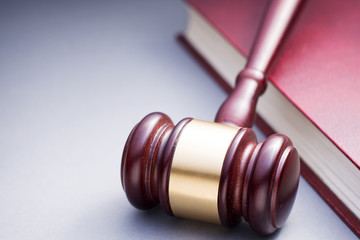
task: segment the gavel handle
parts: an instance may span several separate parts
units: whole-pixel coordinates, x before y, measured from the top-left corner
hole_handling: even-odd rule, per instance
[[[266,83],[265,72],[289,24],[297,9],[300,4],[301,0],[273,0],[268,9],[262,23],[253,46],[245,68],[240,73],[237,78],[237,83],[234,90],[221,106],[216,116],[215,122],[222,122],[232,124],[243,127],[251,127],[254,121],[258,98],[266,89]]]

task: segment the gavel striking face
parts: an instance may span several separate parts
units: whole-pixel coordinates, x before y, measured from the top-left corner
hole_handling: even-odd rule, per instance
[[[250,127],[254,118],[257,99],[266,88],[264,73],[266,67],[279,43],[287,25],[283,22],[289,22],[300,1],[292,1],[274,0],[269,8],[245,68],[238,76],[236,88],[218,111],[215,123],[188,118],[184,119],[175,126],[168,116],[162,113],[151,113],[139,122],[131,132],[124,149],[121,167],[121,180],[128,199],[133,206],[140,209],[149,209],[158,204],[170,215],[189,218],[222,224],[227,227],[234,227],[242,218],[249,222],[251,228],[261,234],[270,234],[283,225],[289,214],[294,202],[299,181],[300,165],[298,153],[286,136],[279,134],[272,135],[262,142],[258,143],[254,132]]]

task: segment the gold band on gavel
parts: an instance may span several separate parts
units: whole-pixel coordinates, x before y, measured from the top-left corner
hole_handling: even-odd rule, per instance
[[[220,178],[223,162],[229,147],[235,136],[241,128],[211,122],[207,122],[194,119],[186,125],[182,131],[176,147],[170,172],[169,189],[169,200],[172,211],[175,216],[188,218],[210,222],[220,223],[218,211],[218,191]]]

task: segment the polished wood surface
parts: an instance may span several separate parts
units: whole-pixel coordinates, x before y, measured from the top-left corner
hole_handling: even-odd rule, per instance
[[[227,227],[233,227],[243,218],[248,221],[252,229],[261,234],[270,234],[283,225],[291,210],[296,194],[300,171],[299,157],[290,140],[285,136],[278,134],[272,135],[263,142],[258,143],[254,131],[248,128],[242,128],[237,133],[230,145],[225,158],[221,172],[218,200],[218,208],[221,224]],[[172,158],[182,130],[192,119],[188,117],[175,126],[167,115],[160,113],[151,113],[136,125],[132,131],[126,143],[123,155],[121,170],[122,185],[131,204],[140,209],[148,209],[153,207],[158,203],[168,214],[173,215],[169,202],[168,187]],[[204,149],[205,152],[213,149]]]
[[[257,35],[244,70],[241,71],[237,78],[237,82],[236,87],[220,108],[216,116],[216,122],[226,122],[234,124],[238,126],[247,127],[253,126],[256,110],[256,106],[259,96],[266,90],[266,83],[265,72],[284,35],[289,24],[300,4],[302,0],[295,0],[291,1],[285,0],[273,0],[269,6]]]
[[[248,221],[252,229],[261,234],[271,234],[283,225],[289,214],[293,205],[297,190],[300,172],[300,164],[298,155],[290,140],[285,136],[277,134],[271,136],[259,144],[252,129],[242,128],[237,132],[228,149],[221,170],[218,195],[218,210],[220,221],[225,227],[233,227],[243,218]],[[122,185],[130,202],[139,209],[149,209],[159,203],[168,214],[173,215],[169,198],[169,179],[172,161],[175,150],[183,129],[192,119],[188,117],[175,126],[167,115],[160,113],[152,113],[145,117],[132,131],[126,143],[122,159],[121,172]],[[274,0],[269,8],[254,45],[245,69],[238,75],[237,86],[220,108],[216,117],[216,122],[243,127],[251,127],[254,121],[257,99],[266,90],[265,70],[283,35],[288,24],[300,1]],[[201,149],[201,151],[216,151],[213,149]]]
[[[135,126],[129,136],[124,148],[121,166],[121,179],[123,187],[131,204],[137,208],[142,209],[149,209],[160,203],[162,208],[166,210],[168,214],[173,215],[169,206],[168,187],[169,172],[173,151],[182,128],[190,119],[185,119],[175,127],[172,121],[167,115],[159,113],[152,113],[143,118],[141,122]]]

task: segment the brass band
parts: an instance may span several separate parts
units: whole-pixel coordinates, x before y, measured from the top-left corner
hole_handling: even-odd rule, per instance
[[[218,193],[220,176],[224,159],[231,143],[240,128],[217,123],[207,122],[194,119],[186,125],[182,131],[174,153],[170,174],[169,187],[169,198],[171,209],[175,216],[188,218],[217,223],[220,223],[218,211]]]

